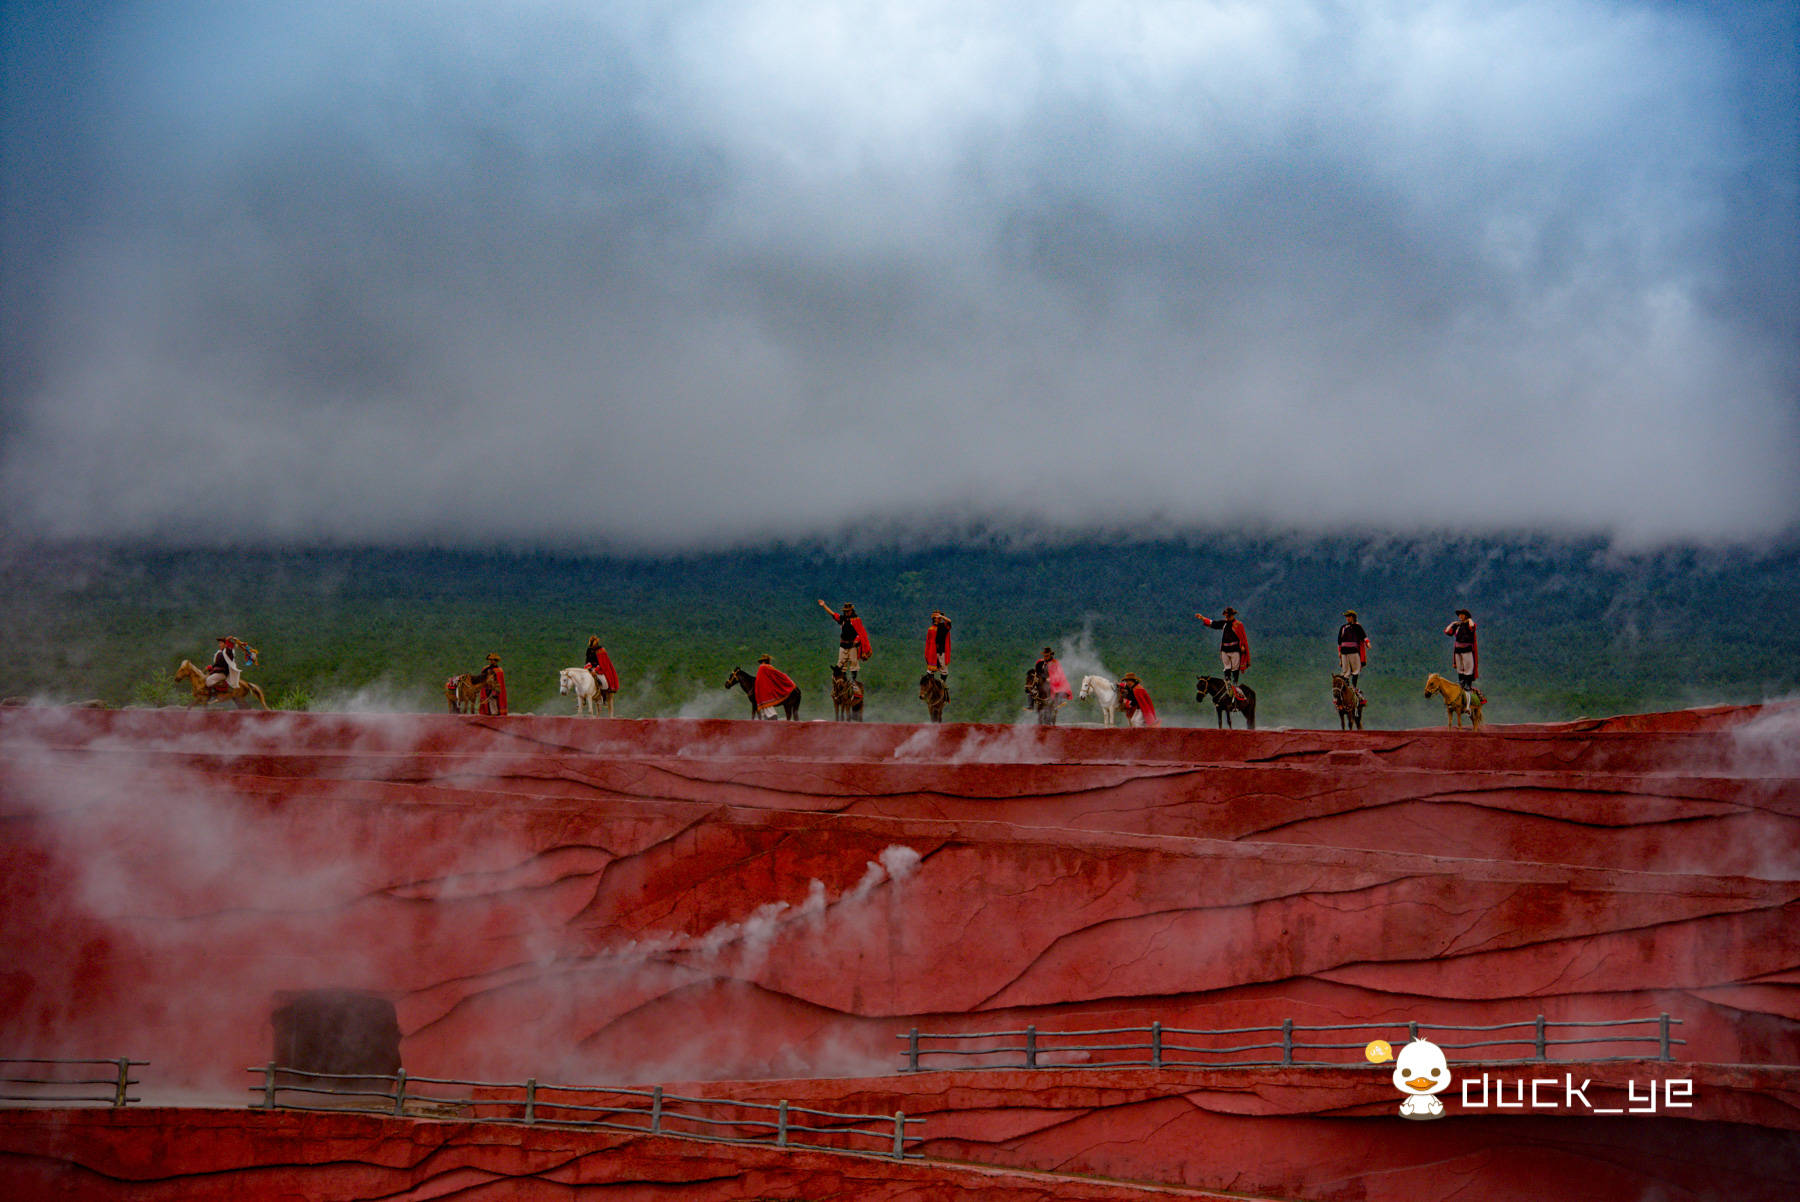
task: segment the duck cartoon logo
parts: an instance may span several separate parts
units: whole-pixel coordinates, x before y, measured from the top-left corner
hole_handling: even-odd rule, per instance
[[[1392,1079],[1395,1087],[1407,1096],[1398,1110],[1402,1117],[1419,1121],[1431,1120],[1445,1117],[1444,1107],[1436,1096],[1448,1087],[1452,1079],[1444,1054],[1438,1046],[1427,1040],[1416,1038],[1400,1049]],[[1378,1039],[1366,1051],[1367,1058],[1373,1062],[1384,1061],[1393,1055],[1391,1047]]]

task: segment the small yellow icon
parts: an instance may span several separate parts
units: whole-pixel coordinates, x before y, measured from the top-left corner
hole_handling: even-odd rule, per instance
[[[1392,1046],[1385,1040],[1378,1039],[1369,1043],[1365,1049],[1365,1058],[1372,1063],[1382,1063],[1394,1059]]]

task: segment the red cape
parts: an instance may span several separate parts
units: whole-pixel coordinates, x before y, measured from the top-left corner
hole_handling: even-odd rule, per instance
[[[755,705],[759,709],[777,705],[795,690],[796,686],[790,677],[768,664],[763,664],[758,667],[755,680]]]
[[[928,669],[949,666],[951,655],[952,637],[949,631],[944,632],[941,662],[934,658],[934,636],[937,630],[936,626],[930,626],[927,631],[925,639],[925,664]]]
[[[1240,670],[1247,670],[1251,664],[1251,657],[1246,628],[1240,620],[1233,618],[1232,626],[1239,640],[1241,657]]]
[[[508,705],[504,670],[496,664],[492,673],[492,683],[483,687],[477,705],[477,713],[505,716],[508,712]]]
[[[619,678],[608,653],[603,647],[597,650],[597,666],[600,672],[607,679],[609,691],[617,691],[620,686]]]
[[[856,632],[858,653],[860,658],[865,660],[872,657],[872,644],[862,621],[859,617],[852,617],[850,620]]]
[[[1051,659],[1045,661],[1046,679],[1053,696],[1061,695],[1071,699],[1074,695],[1068,684],[1066,676],[1058,661]]]
[[[1154,727],[1159,725],[1153,702],[1146,688],[1141,683],[1127,687],[1122,691],[1126,694],[1129,709],[1136,709],[1143,713],[1145,727]]]

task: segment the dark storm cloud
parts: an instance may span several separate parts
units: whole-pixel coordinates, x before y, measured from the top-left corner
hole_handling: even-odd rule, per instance
[[[1760,537],[1794,523],[1799,447],[1793,11],[1564,1],[1520,4],[797,4],[102,5],[7,20],[4,484],[15,526],[37,534],[254,538],[602,540],[664,547],[807,535],[849,527],[1132,529],[1247,523],[1261,527],[1605,531],[1631,541]]]

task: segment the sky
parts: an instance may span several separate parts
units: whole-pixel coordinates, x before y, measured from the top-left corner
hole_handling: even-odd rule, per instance
[[[1183,531],[1598,534],[1625,546],[1757,542],[1800,530],[1800,98],[1796,4],[1541,0],[958,3],[764,0],[310,3],[153,2],[3,6],[0,113],[0,523],[26,537],[221,543],[544,544],[672,551],[887,535],[952,541],[998,530],[1106,537]]]

